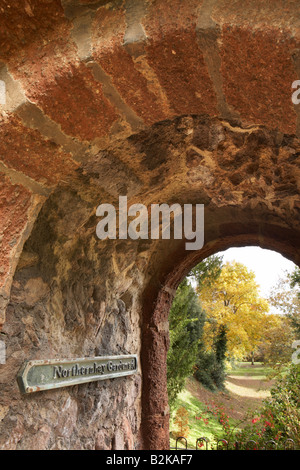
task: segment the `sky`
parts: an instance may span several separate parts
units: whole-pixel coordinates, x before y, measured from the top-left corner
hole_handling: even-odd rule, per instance
[[[279,278],[283,276],[286,270],[291,272],[295,269],[295,264],[288,260],[278,253],[270,250],[263,249],[259,247],[244,247],[242,248],[231,248],[223,252],[218,253],[218,255],[223,255],[223,262],[230,261],[236,261],[246,265],[248,269],[253,271],[256,277],[256,281],[260,286],[260,290],[262,297],[267,298],[271,289],[277,282]]]

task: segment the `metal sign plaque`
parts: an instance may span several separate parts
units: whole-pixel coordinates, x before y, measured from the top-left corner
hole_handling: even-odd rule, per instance
[[[138,368],[136,355],[124,355],[120,356],[82,358],[67,360],[34,360],[26,362],[18,373],[17,380],[21,392],[26,394],[34,392],[70,386],[95,381],[131,375],[137,373]]]

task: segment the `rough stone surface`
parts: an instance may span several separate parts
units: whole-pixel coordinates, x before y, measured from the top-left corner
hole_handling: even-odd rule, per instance
[[[28,359],[65,358],[139,353],[140,345],[139,325],[140,319],[131,302],[127,306],[121,298],[122,293],[105,284],[105,280],[112,279],[113,267],[108,253],[102,258],[94,237],[83,232],[74,237],[74,231],[66,226],[73,223],[65,203],[70,195],[59,194],[48,202],[48,208],[43,208],[40,217],[41,223],[37,224],[24,249],[24,255],[31,252],[31,257],[25,256],[27,262],[20,263],[12,287],[10,302],[7,310],[9,317],[3,329],[7,346],[7,363],[1,367],[1,408],[3,412],[1,427],[0,447],[4,449],[97,449],[101,447],[116,448],[133,448],[138,446],[137,436],[140,425],[140,409],[141,379],[139,375],[104,381],[21,397],[16,382],[16,375],[23,362]],[[77,221],[89,218],[90,208],[79,198],[73,208],[72,215]],[[63,224],[56,224],[62,212],[66,218]],[[107,430],[102,438],[103,429]]]
[[[3,331],[7,344],[8,361],[1,369],[2,384],[1,407],[3,417],[0,434],[2,448],[95,449],[168,448],[168,403],[166,389],[166,356],[169,343],[168,313],[176,286],[194,264],[208,255],[232,245],[255,244],[277,250],[297,262],[300,256],[299,237],[299,162],[300,146],[297,138],[260,126],[245,128],[239,124],[205,116],[186,116],[158,124],[121,142],[112,143],[105,152],[76,171],[76,179],[62,185],[48,198],[26,243],[15,275]],[[186,252],[182,240],[99,240],[96,236],[97,218],[94,211],[101,201],[118,205],[118,192],[128,196],[128,206],[137,201],[148,205],[155,202],[205,203],[205,247],[198,252]],[[38,359],[116,354],[137,353],[141,358],[142,375],[73,387],[20,399],[15,377],[24,360],[30,358]],[[116,187],[107,193],[109,181],[100,174],[108,157],[115,171],[109,174]],[[41,429],[39,440],[33,437]]]
[[[0,218],[1,222],[0,237],[0,325],[4,324],[5,316],[5,307],[9,298],[12,277],[24,242],[28,235],[28,231],[31,227],[30,218],[34,220],[38,212],[40,205],[44,202],[44,198],[37,196],[33,196],[30,190],[29,190],[21,184],[13,184],[8,176],[0,173]]]

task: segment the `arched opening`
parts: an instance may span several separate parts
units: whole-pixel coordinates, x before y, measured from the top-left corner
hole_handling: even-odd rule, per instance
[[[166,356],[168,348],[168,316],[176,290],[182,280],[196,264],[211,255],[219,252],[223,252],[227,249],[233,246],[248,246],[248,244],[261,247],[286,254],[289,250],[284,249],[282,244],[283,251],[279,251],[277,241],[270,239],[262,243],[258,242],[253,236],[247,237],[247,235],[242,237],[243,241],[238,243],[238,237],[233,237],[233,243],[229,239],[224,243],[216,244],[221,248],[214,251],[210,251],[203,256],[194,254],[189,257],[190,263],[185,259],[177,266],[173,270],[167,278],[166,284],[160,289],[154,308],[154,313],[151,318],[151,324],[144,328],[143,332],[143,348],[142,352],[143,368],[146,373],[144,377],[143,412],[147,415],[148,419],[143,415],[142,423],[147,441],[146,447],[158,449],[163,447],[167,449],[169,445],[169,417],[168,398],[166,390],[167,371],[166,364]],[[290,253],[289,259],[299,265],[298,257],[291,256]],[[144,307],[149,306],[149,297]],[[148,290],[146,295],[149,296],[151,290]]]
[[[275,432],[274,409],[269,406],[262,414],[263,399],[270,398],[269,389],[277,383],[279,372],[291,365],[294,339],[299,338],[298,315],[295,310],[299,305],[297,291],[290,286],[290,279],[282,269],[288,269],[291,274],[296,266],[276,252],[255,247],[229,249],[201,262],[183,281],[176,292],[169,315],[170,335],[170,347],[167,357],[167,380],[170,411],[170,445],[174,448],[177,444],[184,447],[185,441],[180,439],[176,444],[176,437],[185,435],[190,449],[195,448],[196,438],[205,437],[207,447],[215,449],[221,438],[227,441],[231,450],[237,441],[245,447],[249,438],[261,441],[256,445],[261,449],[273,434],[273,441],[284,447],[283,440],[278,443],[281,433]],[[283,402],[282,393],[277,390],[278,401]],[[243,433],[237,431],[248,426]],[[293,437],[297,442],[297,433],[293,433]],[[275,316],[272,306],[277,306]],[[269,416],[263,420],[261,416]]]

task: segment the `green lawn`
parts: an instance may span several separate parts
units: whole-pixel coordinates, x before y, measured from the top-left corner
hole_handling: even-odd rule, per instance
[[[187,447],[190,449],[195,449],[197,439],[203,437],[207,438],[210,442],[209,447],[210,450],[212,444],[216,445],[216,438],[220,439],[224,437],[224,431],[217,417],[212,414],[207,412],[206,406],[190,393],[186,389],[180,393],[177,402],[176,409],[182,406],[189,412],[189,423],[190,431],[187,440]],[[170,442],[170,447],[175,447],[176,442],[172,437],[172,432],[177,430],[173,420],[174,416],[174,412],[170,424],[171,435]],[[185,447],[185,441],[182,445],[178,444],[178,447]],[[234,424],[230,419],[228,423],[232,426]],[[207,419],[208,424],[205,424],[203,418]],[[196,417],[200,417],[203,419],[196,419]]]
[[[191,449],[195,449],[197,439],[203,437],[210,440],[209,450],[212,445],[215,449],[217,440],[226,438],[224,430],[219,420],[220,416],[207,411],[206,405],[186,389],[179,394],[176,405],[177,410],[181,405],[188,411],[189,419],[189,433],[187,439],[187,446]],[[244,377],[250,384],[256,381],[264,381],[272,370],[270,367],[266,367],[261,363],[257,363],[253,366],[248,362],[241,362],[234,367],[227,371],[228,375],[238,378]],[[170,447],[175,447],[176,442],[172,435],[172,431],[178,431],[174,421],[175,412],[173,412],[170,422]],[[232,431],[238,422],[237,420],[229,419],[230,428]],[[234,442],[234,436],[230,436],[230,443]],[[246,402],[246,397],[241,397],[244,403]],[[186,447],[184,441],[180,447]],[[252,388],[247,389],[249,393],[252,392]],[[240,389],[233,392],[240,393]],[[196,417],[201,417],[201,419],[196,419]]]
[[[256,376],[254,377],[263,379],[267,378],[270,373],[272,373],[273,369],[258,362],[256,363],[252,366],[250,362],[241,362],[231,369],[227,371],[228,375],[245,376]]]

